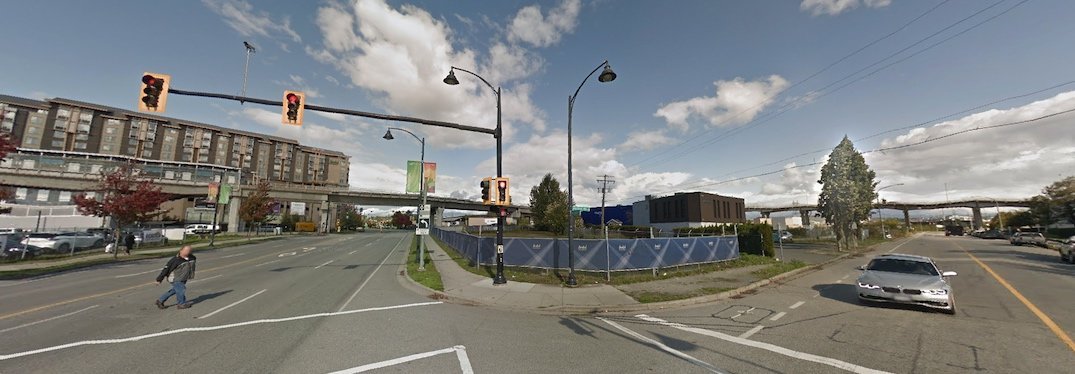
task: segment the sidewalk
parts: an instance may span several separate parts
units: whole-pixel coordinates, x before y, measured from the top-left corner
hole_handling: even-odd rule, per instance
[[[90,265],[106,263],[113,259],[113,253],[104,253],[102,248],[91,249],[100,253],[81,256],[35,261],[31,260],[4,264],[0,265],[0,273],[6,272],[53,268],[64,268],[76,266],[84,263]],[[182,244],[178,244],[141,250],[137,249],[132,251],[132,255],[119,254],[116,262],[123,261],[129,258],[141,259],[158,255],[173,253],[178,251]],[[248,241],[252,243],[279,238],[284,236],[260,236],[262,237],[238,238],[215,241],[216,247],[224,247],[244,244]],[[208,243],[191,244],[195,251],[208,249]]]
[[[462,268],[446,254],[444,250],[434,241],[427,238],[426,245],[432,252],[432,260],[440,273],[444,287],[444,294],[450,297],[483,305],[511,309],[547,311],[576,311],[586,310],[599,311],[604,307],[614,307],[635,305],[639,303],[614,287],[607,285],[588,285],[572,288],[550,285],[516,282],[509,279],[505,285],[494,285],[491,278],[473,274]]]

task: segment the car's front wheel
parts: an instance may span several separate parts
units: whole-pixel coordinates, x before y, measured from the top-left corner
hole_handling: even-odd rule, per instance
[[[70,246],[68,243],[63,243],[58,246],[57,250],[62,253],[66,253],[70,252],[71,247]]]

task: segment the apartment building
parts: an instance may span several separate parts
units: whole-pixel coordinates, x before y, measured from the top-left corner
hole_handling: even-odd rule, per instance
[[[88,154],[110,155],[146,160],[233,167],[241,170],[243,180],[266,179],[278,182],[336,187],[348,187],[349,156],[339,152],[299,144],[296,140],[179,119],[160,116],[63,98],[36,100],[0,94],[0,130],[14,135],[22,149]],[[176,175],[165,175],[163,171],[157,178],[180,178]]]

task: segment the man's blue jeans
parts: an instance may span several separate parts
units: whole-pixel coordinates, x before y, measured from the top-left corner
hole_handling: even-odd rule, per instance
[[[172,283],[172,288],[163,294],[159,299],[160,302],[163,303],[167,301],[171,296],[175,295],[177,300],[177,304],[181,305],[186,303],[185,289],[186,289],[185,285],[186,281],[178,281]]]

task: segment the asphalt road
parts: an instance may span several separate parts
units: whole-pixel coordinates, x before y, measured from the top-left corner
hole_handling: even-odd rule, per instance
[[[969,371],[1063,373],[1075,366],[1075,352],[1056,335],[1075,332],[1074,266],[1061,264],[1045,249],[1010,247],[1006,242],[961,238],[925,237],[883,245],[879,250],[930,255],[944,268],[961,273],[952,280],[959,310],[955,316],[902,307],[863,307],[855,301],[852,283],[866,257],[846,260],[787,283],[745,297],[689,309],[640,314],[589,316],[551,316],[441,303],[404,286],[398,272],[411,236],[400,232],[373,233],[284,240],[199,253],[197,279],[189,284],[188,297],[196,302],[193,308],[158,310],[152,301],[167,288],[151,282],[165,260],[150,260],[82,270],[32,280],[0,282],[0,373],[101,373],[134,372],[235,373],[422,372],[426,373],[639,372],[815,373],[852,372],[944,373]],[[971,253],[994,271],[996,277],[967,254]],[[1053,322],[1056,332],[1043,322],[1043,317]]]

